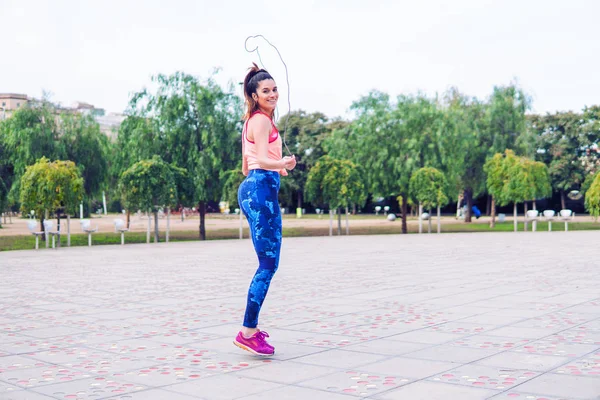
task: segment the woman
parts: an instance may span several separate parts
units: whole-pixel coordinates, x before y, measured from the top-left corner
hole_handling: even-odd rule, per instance
[[[244,93],[247,110],[242,137],[242,151],[243,157],[242,170],[246,178],[239,187],[238,196],[240,207],[248,221],[253,244],[258,258],[258,268],[250,285],[243,325],[234,342],[235,345],[256,355],[274,355],[274,348],[265,339],[270,336],[258,328],[258,316],[267,293],[272,278],[278,267],[282,235],[282,224],[278,198],[280,184],[279,175],[287,176],[287,170],[292,170],[296,165],[295,157],[282,157],[282,140],[274,123],[273,118],[279,95],[275,82],[268,72],[254,64],[244,79]]]

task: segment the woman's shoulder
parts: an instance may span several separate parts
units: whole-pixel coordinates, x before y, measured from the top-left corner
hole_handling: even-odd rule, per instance
[[[249,127],[254,128],[271,127],[272,125],[272,121],[270,117],[269,117],[265,114],[260,112],[256,112],[251,116],[250,117],[247,122]]]

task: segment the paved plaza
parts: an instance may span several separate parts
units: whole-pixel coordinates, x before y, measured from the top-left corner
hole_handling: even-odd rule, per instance
[[[600,400],[600,231],[587,232],[558,232],[284,238],[281,263],[261,314],[261,328],[268,332],[277,354],[270,358],[257,358],[232,345],[243,316],[246,291],[257,264],[250,240],[235,240],[142,245],[84,247],[0,253],[0,400],[102,399],[165,400],[219,399],[270,400],[349,400],[359,398],[378,400],[542,400]]]

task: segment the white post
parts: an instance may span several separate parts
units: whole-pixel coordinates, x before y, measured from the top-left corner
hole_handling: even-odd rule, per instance
[[[422,206],[420,202],[419,201],[418,211],[419,209],[419,214],[418,218],[419,224],[419,234],[423,233],[422,232]]]
[[[46,248],[49,248],[49,236],[48,232],[44,226],[44,232],[45,238]],[[46,209],[45,214],[45,221],[48,220],[48,212]]]
[[[239,215],[239,239],[243,239],[243,213],[241,209],[240,208]]]
[[[124,231],[121,231],[121,245],[124,245]]]
[[[107,211],[106,200],[105,192],[103,191],[102,197],[103,195],[103,201],[104,215],[107,215]]]
[[[548,230],[549,232],[552,231],[552,221],[550,220],[548,221],[549,225],[548,226]]]
[[[55,235],[52,235],[52,248],[55,249]]]
[[[166,238],[166,243],[170,242],[169,241],[169,237],[170,221],[170,207],[167,207],[167,221]]]
[[[90,231],[88,234],[88,246],[91,247],[92,243],[92,234]]]
[[[150,238],[151,224],[150,215],[148,211],[147,213],[148,222],[147,229],[147,244],[151,243],[150,242]]]
[[[532,224],[533,228],[533,232],[536,232],[537,228],[537,216],[536,219],[534,219]],[[532,204],[533,206],[533,210],[536,210],[536,201],[534,200]],[[540,215],[539,213],[538,216]]]
[[[332,236],[333,234],[333,210],[330,209],[329,211],[330,219],[329,232],[329,236]]]
[[[36,245],[36,250],[40,249],[39,248],[39,236],[37,235],[35,235]]]
[[[441,226],[440,211],[440,207],[438,204],[437,209],[437,233],[440,234],[441,232]]]
[[[83,219],[83,203],[80,203],[80,219]]]
[[[345,207],[346,217],[346,235],[349,235],[349,220],[348,211],[348,207]]]
[[[69,248],[71,243],[70,230],[70,215],[67,215],[67,237],[68,243],[67,241],[67,245]]]
[[[517,232],[517,204],[515,201],[514,206],[514,224],[514,232]]]
[[[565,220],[565,231],[568,231],[568,222],[569,221]]]

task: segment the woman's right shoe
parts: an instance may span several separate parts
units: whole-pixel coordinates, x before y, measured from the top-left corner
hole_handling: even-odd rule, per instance
[[[263,356],[269,356],[274,354],[274,347],[269,344],[266,340],[267,337],[269,337],[268,333],[263,331],[258,331],[253,335],[249,338],[244,337],[241,330],[233,342],[235,345],[256,355]]]

